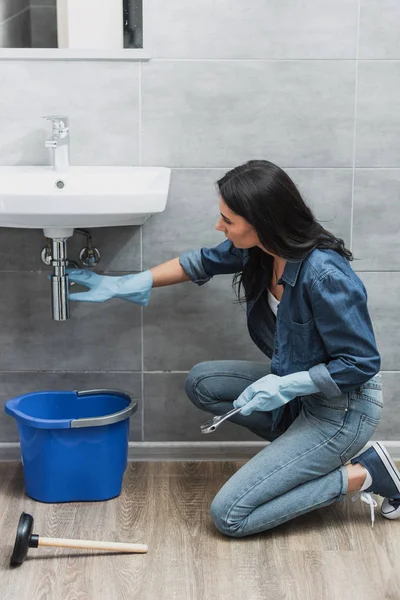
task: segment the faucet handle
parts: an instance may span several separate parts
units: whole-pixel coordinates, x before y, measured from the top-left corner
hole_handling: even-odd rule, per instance
[[[48,115],[50,116],[44,116],[43,118],[52,122],[52,134],[56,137],[63,138],[67,136],[69,131],[69,125],[68,127],[69,121],[68,116]]]

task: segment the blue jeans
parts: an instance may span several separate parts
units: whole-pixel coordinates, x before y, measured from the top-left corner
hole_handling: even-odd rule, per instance
[[[356,390],[327,400],[322,394],[304,396],[285,406],[285,413],[277,429],[272,431],[271,412],[254,412],[248,416],[235,415],[229,420],[246,428],[271,443],[239,469],[221,488],[212,502],[210,510],[212,519],[219,531],[231,537],[241,537],[262,532],[303,514],[344,499],[348,488],[347,470],[344,465],[361,450],[373,435],[380,419],[382,408],[382,394],[381,375],[377,374]],[[269,372],[268,364],[246,361],[211,361],[196,364],[188,375],[185,386],[186,394],[198,408],[216,415],[223,414],[232,409],[232,403],[246,387]]]

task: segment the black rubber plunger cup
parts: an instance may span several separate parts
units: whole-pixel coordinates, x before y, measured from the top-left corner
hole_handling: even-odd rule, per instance
[[[22,564],[27,555],[29,548],[37,548],[38,546],[39,536],[32,533],[34,521],[33,517],[29,514],[22,512],[19,520],[13,552],[10,561],[10,566],[16,566]]]
[[[68,539],[54,538],[46,538],[32,533],[34,521],[33,517],[29,513],[22,512],[19,520],[14,547],[10,560],[10,566],[16,566],[22,564],[26,557],[30,548],[37,548],[41,546],[72,548],[98,550],[135,553],[146,553],[148,549],[147,545],[143,544],[93,541]]]

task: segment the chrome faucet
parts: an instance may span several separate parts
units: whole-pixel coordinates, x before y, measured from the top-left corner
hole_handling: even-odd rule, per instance
[[[70,165],[69,156],[69,120],[67,116],[61,116],[53,115],[44,117],[46,119],[51,121],[52,125],[52,137],[45,142],[45,147],[53,150],[53,169],[56,171],[64,171],[68,170]]]

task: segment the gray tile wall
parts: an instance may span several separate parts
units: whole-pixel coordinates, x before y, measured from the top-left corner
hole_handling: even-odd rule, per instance
[[[382,357],[385,410],[376,438],[400,441],[400,414],[396,390],[400,382],[400,338],[397,313],[400,289],[399,230],[400,147],[399,142],[400,51],[396,25],[400,16],[400,5],[394,0],[361,0],[361,11],[357,0],[255,1],[250,4],[232,0],[227,11],[225,3],[149,0],[152,60],[148,63],[68,62],[0,62],[0,85],[2,92],[0,159],[1,164],[48,164],[43,144],[49,130],[40,116],[55,111],[70,114],[72,163],[76,164],[167,165],[174,169],[166,212],[152,218],[141,228],[93,229],[93,240],[104,256],[98,270],[112,273],[144,270],[192,248],[217,244],[224,238],[213,229],[219,213],[214,181],[230,167],[253,157],[269,158],[288,170],[325,226],[344,238],[359,259],[352,264],[367,286],[371,313]],[[0,345],[1,401],[31,390],[113,386],[128,389],[140,400],[140,409],[132,421],[132,441],[201,441],[199,426],[208,416],[192,407],[183,389],[186,374],[195,363],[206,360],[227,359],[266,360],[248,338],[243,310],[234,302],[230,276],[222,276],[199,288],[190,283],[153,290],[149,307],[143,308],[115,301],[99,305],[72,305],[72,319],[66,323],[51,322],[47,269],[38,259],[45,240],[39,231],[2,229],[0,233],[1,263]],[[229,423],[212,440],[257,440],[254,436]],[[17,431],[12,420],[0,412],[0,442],[17,441]],[[75,233],[69,245],[70,258],[76,259],[85,239]]]

